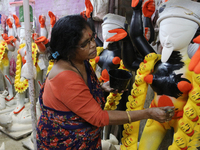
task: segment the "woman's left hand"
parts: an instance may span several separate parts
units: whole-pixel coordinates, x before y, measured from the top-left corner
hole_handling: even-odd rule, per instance
[[[102,89],[106,92],[112,92],[116,94],[118,93],[118,89],[111,88],[110,86],[110,82],[108,81],[106,82],[104,82],[101,87],[102,87]],[[125,91],[123,90],[119,93],[123,93]],[[128,91],[128,89],[124,90],[127,91]]]

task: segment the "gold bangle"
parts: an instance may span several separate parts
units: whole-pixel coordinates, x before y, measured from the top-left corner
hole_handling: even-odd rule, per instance
[[[130,124],[131,123],[131,119],[130,115],[128,111],[126,111],[128,117],[129,123]]]
[[[101,88],[102,86],[104,82],[103,81],[101,82],[100,83]]]

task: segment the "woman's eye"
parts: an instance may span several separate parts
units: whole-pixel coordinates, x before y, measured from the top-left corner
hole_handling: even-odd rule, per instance
[[[88,41],[84,43],[80,46],[83,48],[87,46],[87,44],[91,41]]]
[[[91,41],[94,41],[95,39],[95,37],[93,37],[92,36]]]

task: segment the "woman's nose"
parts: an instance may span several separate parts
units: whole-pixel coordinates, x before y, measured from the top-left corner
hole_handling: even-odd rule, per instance
[[[90,46],[91,48],[95,46],[96,46],[96,42],[95,39],[90,41]]]

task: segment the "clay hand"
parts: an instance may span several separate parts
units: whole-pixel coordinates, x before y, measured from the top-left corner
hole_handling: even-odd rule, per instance
[[[36,44],[43,42],[43,44],[47,44],[49,42],[47,38],[45,36],[42,36],[38,37],[35,41]]]
[[[86,20],[87,20],[86,13],[86,11],[83,11],[79,14]]]
[[[149,84],[152,84],[153,80],[153,75],[152,74],[148,74],[150,75],[146,75],[144,78],[144,81]]]
[[[177,85],[178,89],[182,92],[184,93],[189,92],[192,88],[192,84],[186,81],[180,81]]]
[[[149,118],[150,118],[157,121],[161,123],[163,123],[167,121],[170,121],[174,115],[174,107],[172,106],[168,106],[164,107],[155,107],[147,109],[149,110],[149,116],[150,114]]]
[[[118,33],[113,36],[107,39],[106,42],[112,41],[113,42],[119,41],[123,39],[127,36],[127,32],[123,29],[122,28],[118,29],[115,29],[107,31],[110,33]]]
[[[16,15],[13,14],[13,17],[15,21],[15,24],[17,28],[21,27],[19,19]]]
[[[155,4],[154,0],[149,0],[145,2],[142,8],[142,11],[145,17],[147,17],[151,18],[151,17],[155,11]]]
[[[88,18],[92,17],[90,15],[93,10],[93,7],[90,1],[91,0],[85,0],[86,12],[87,19]]]
[[[142,5],[143,1],[144,0],[132,0],[131,7],[133,7],[133,9],[140,9]]]
[[[42,53],[46,51],[46,46],[44,45],[48,43],[48,39],[44,36],[40,36],[42,37],[35,38],[37,39],[33,41],[37,44],[39,51],[40,52]],[[34,35],[32,35],[32,38],[35,39]],[[37,35],[36,34],[36,36],[37,36]]]
[[[12,43],[16,41],[16,37],[15,39],[14,36],[9,36],[11,37],[5,37],[5,39],[4,39],[6,43],[12,45],[13,47],[13,44]]]
[[[12,45],[11,41],[12,42],[15,42],[16,40],[17,39],[12,36],[8,37],[9,36],[5,33],[3,34],[2,35],[3,40],[4,39],[7,44],[11,44]]]
[[[33,33],[32,36],[32,38],[34,41],[38,39],[37,38],[39,37],[39,34],[37,33]]]
[[[7,40],[6,41],[5,39],[6,43],[12,42],[15,42],[17,40],[13,37],[15,36],[9,36]]]
[[[56,22],[56,16],[50,11],[49,10],[48,14],[51,19],[50,20],[51,27],[53,27]]]
[[[46,17],[42,15],[40,15],[39,18],[40,27],[42,28],[46,27],[45,26]]]
[[[10,29],[11,27],[12,29],[12,23],[13,23],[11,19],[12,18],[8,18],[6,21],[6,22]]]
[[[195,53],[191,59],[188,69],[191,71],[193,71],[197,74],[199,74],[200,72],[200,46],[197,51]],[[192,41],[199,44],[200,44],[200,36],[198,36]]]
[[[1,34],[3,39],[6,40],[8,40],[8,36],[5,32],[4,34]]]

